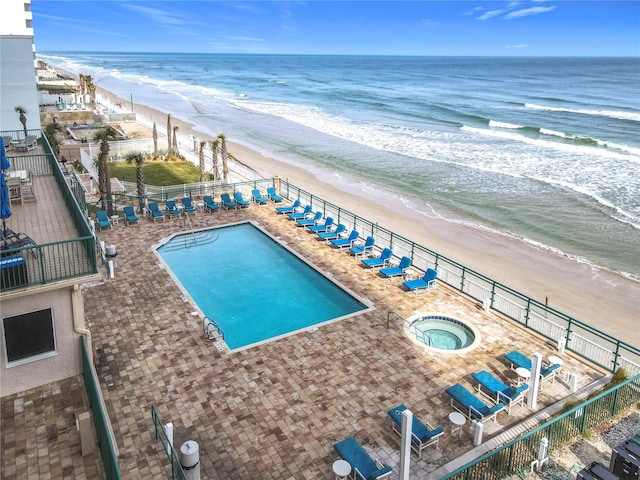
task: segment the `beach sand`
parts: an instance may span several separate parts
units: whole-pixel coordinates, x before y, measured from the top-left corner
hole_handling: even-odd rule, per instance
[[[404,206],[400,199],[389,202],[333,182],[331,172],[320,172],[315,166],[313,174],[303,165],[295,165],[263,155],[243,145],[228,140],[234,136],[221,125],[220,130],[227,136],[229,152],[242,162],[266,177],[278,176],[303,189],[340,206],[445,256],[541,302],[547,301],[549,306],[575,318],[636,347],[640,347],[640,283],[620,276],[532,246],[513,238],[440,219],[428,218]],[[156,121],[159,132],[164,131],[166,123],[166,113],[137,103],[134,109],[139,118]],[[211,138],[195,129],[193,124],[172,116],[172,125],[179,125],[181,133],[207,139]],[[150,130],[139,124],[124,124],[129,136],[151,136]],[[107,98],[126,106],[129,102],[106,90],[98,89]]]

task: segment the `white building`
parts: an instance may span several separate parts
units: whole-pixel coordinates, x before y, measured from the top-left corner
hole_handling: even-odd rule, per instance
[[[3,0],[0,18],[0,131],[22,131],[23,127],[15,110],[16,105],[26,108],[27,126],[29,130],[41,128],[39,113],[39,105],[36,85],[37,81],[34,38],[30,0]]]

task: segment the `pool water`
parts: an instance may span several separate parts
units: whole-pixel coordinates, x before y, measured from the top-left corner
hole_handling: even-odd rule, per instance
[[[443,350],[459,350],[469,346],[475,341],[475,335],[465,324],[457,320],[441,316],[425,316],[413,321],[411,328],[416,339],[428,346]]]
[[[231,350],[245,347],[352,314],[369,308],[354,296],[330,280],[250,223],[245,223],[198,232],[178,235],[156,250],[203,313],[216,321],[224,331],[226,344]]]

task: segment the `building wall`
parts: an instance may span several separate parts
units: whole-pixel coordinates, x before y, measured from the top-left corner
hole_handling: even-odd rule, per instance
[[[81,356],[79,334],[74,331],[74,316],[84,327],[84,312],[81,301],[76,300],[81,294],[79,288],[72,286],[17,297],[3,298],[1,314],[2,319],[0,349],[0,397],[31,389],[40,385],[74,376],[82,372]],[[4,334],[4,319],[10,317],[48,308],[52,308],[55,328],[56,354],[52,356],[20,365],[7,367],[7,359]]]
[[[21,106],[26,109],[27,129],[40,129],[39,106],[35,79],[36,73],[34,64],[33,37],[23,36],[12,36],[0,35],[0,131],[7,131],[16,130],[21,131],[23,127],[19,120],[19,115],[15,111],[15,106]]]

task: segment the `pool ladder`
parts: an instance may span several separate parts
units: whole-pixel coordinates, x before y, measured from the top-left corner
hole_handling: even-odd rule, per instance
[[[221,338],[224,341],[224,333],[220,326],[212,319],[208,316],[204,316],[202,325],[203,327],[203,334],[207,340],[213,340]]]

